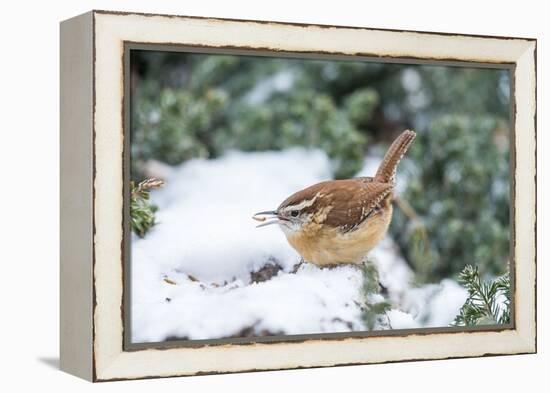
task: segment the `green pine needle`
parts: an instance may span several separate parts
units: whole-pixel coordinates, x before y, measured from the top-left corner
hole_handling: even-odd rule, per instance
[[[148,231],[155,225],[155,216],[154,214],[158,207],[150,203],[150,190],[163,186],[164,182],[161,180],[154,178],[150,178],[141,182],[136,186],[134,182],[130,183],[131,190],[130,201],[130,208],[131,228],[139,237],[143,238]]]
[[[468,291],[468,297],[455,319],[453,325],[458,326],[467,326],[489,324],[505,324],[510,322],[510,305],[511,301],[510,288],[510,278],[508,273],[492,281],[486,282],[481,281],[478,268],[468,265],[462,270],[457,281]]]
[[[362,309],[362,318],[368,330],[371,331],[375,329],[378,324],[384,324],[385,320],[389,325],[389,321],[386,314],[391,308],[391,303],[384,298],[380,300],[380,288],[378,271],[376,267],[372,262],[367,260],[363,265],[363,292],[365,301]]]

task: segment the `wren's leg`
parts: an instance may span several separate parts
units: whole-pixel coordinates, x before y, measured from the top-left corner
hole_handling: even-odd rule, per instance
[[[321,269],[325,269],[330,270],[336,268],[340,266],[342,266],[342,264],[338,263],[333,263],[331,264],[326,264],[318,266]]]
[[[300,262],[295,265],[290,273],[293,274],[297,273],[297,272],[301,266],[305,263],[305,261],[303,257],[301,257]]]
[[[350,267],[353,269],[359,270],[359,271],[363,270],[364,263],[363,262],[359,263],[339,262],[337,263],[333,263],[321,265],[316,265],[321,269],[332,269],[344,266]]]

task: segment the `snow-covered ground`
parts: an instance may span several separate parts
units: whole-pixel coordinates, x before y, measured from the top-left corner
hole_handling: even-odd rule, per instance
[[[132,342],[156,342],[174,338],[203,339],[260,335],[281,335],[355,331],[367,329],[361,317],[361,308],[364,303],[362,271],[356,267],[344,266],[331,269],[320,269],[308,263],[295,268],[301,258],[288,244],[282,232],[275,226],[257,229],[251,216],[258,211],[275,209],[288,195],[302,188],[330,177],[330,162],[322,151],[295,148],[280,152],[245,153],[232,152],[217,160],[192,160],[170,171],[164,188],[154,192],[151,199],[159,208],[156,216],[158,224],[142,239],[132,237]],[[444,280],[440,283],[419,287],[412,285],[414,274],[398,253],[391,239],[387,237],[368,255],[378,268],[381,283],[386,289],[393,308],[386,316],[392,329],[448,325],[452,321],[466,298],[466,292],[452,280]],[[362,175],[373,174],[378,161],[366,159]]]

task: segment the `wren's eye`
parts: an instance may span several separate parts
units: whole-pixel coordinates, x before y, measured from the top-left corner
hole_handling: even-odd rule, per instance
[[[293,217],[297,217],[299,215],[299,211],[297,210],[292,210],[290,213],[291,216]]]

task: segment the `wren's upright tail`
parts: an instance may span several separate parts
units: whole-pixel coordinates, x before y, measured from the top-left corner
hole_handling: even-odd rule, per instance
[[[416,133],[410,130],[406,130],[397,137],[391,145],[384,157],[384,158],[377,171],[374,180],[385,183],[394,183],[395,181],[396,170],[400,161],[409,148],[416,137]]]

